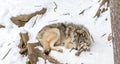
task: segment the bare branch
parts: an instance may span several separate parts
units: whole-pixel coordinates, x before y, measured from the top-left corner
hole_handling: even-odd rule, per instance
[[[6,27],[0,24],[0,28],[4,28]]]
[[[10,48],[3,58],[2,59],[2,60],[5,59],[7,55],[8,55],[12,48]]]
[[[58,5],[54,2],[53,2],[55,5],[54,12],[56,12],[57,6]]]

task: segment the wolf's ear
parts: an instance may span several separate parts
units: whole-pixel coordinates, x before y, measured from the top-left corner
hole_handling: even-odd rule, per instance
[[[77,33],[82,34],[83,32],[83,30],[77,30]]]

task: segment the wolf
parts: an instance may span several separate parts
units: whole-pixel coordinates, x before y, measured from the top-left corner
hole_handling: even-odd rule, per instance
[[[82,25],[78,24],[77,26],[77,24],[69,23],[54,23],[56,24],[51,24],[46,26],[40,31],[39,32],[37,36],[37,38],[42,46],[43,46],[44,52],[44,53],[48,55],[52,49],[53,50],[60,52],[62,52],[64,51],[56,46],[63,46],[68,49],[75,49],[79,51],[81,48],[85,48],[86,47],[85,51],[87,48],[88,50],[91,43],[91,36],[88,29]]]

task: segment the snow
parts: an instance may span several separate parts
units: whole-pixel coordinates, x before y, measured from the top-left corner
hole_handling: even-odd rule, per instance
[[[20,32],[26,32],[26,30],[29,34],[30,40],[27,42],[30,43],[37,42],[36,38],[35,38],[39,30],[41,30],[45,25],[58,22],[72,22],[78,24],[82,24],[86,26],[89,30],[93,37],[95,41],[95,43],[92,43],[91,50],[90,52],[83,52],[79,57],[75,56],[75,52],[77,51],[73,50],[72,52],[69,52],[70,50],[63,47],[60,47],[63,49],[63,53],[61,53],[54,51],[51,52],[50,55],[59,61],[65,64],[65,63],[72,64],[83,64],[81,63],[88,64],[114,64],[113,58],[113,47],[112,42],[107,40],[108,35],[111,33],[110,11],[109,9],[105,12],[96,20],[96,18],[93,18],[100,4],[98,1],[99,0],[28,0],[0,0],[0,24],[4,25],[7,27],[5,28],[0,28],[0,64],[25,64],[25,61],[28,60],[27,57],[23,56],[19,54],[19,48],[17,47],[19,43],[20,38],[19,35]],[[31,19],[24,27],[19,28],[14,24],[11,22],[10,17],[22,14],[28,14],[41,9],[46,6],[47,10],[46,14],[42,16],[40,15],[38,15],[32,18]],[[44,64],[44,60],[41,58],[39,58],[39,62],[36,64]],[[37,20],[36,24],[32,29],[32,26],[36,18],[37,18]],[[54,2],[58,5],[57,6],[56,12],[54,12],[55,5]],[[84,10],[84,9],[86,10],[84,13],[84,14],[79,15],[80,12]],[[3,58],[9,50],[10,50],[9,54],[3,59]],[[101,36],[106,33],[107,34],[103,37],[101,37]],[[63,15],[67,13],[71,14],[69,15]],[[50,64],[48,60],[46,64]],[[107,18],[109,20],[104,20]],[[42,49],[41,47],[40,49]],[[51,22],[52,21],[54,22]]]

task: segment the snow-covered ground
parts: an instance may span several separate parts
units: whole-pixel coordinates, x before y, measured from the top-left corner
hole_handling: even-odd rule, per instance
[[[95,43],[92,43],[91,50],[90,52],[83,52],[79,57],[75,56],[75,52],[77,51],[73,50],[72,52],[69,52],[69,50],[62,47],[64,49],[63,52],[64,53],[61,53],[54,51],[51,52],[50,55],[59,61],[65,64],[65,63],[72,64],[83,64],[81,63],[88,64],[114,64],[113,57],[113,49],[112,42],[107,40],[108,36],[111,32],[110,15],[110,10],[107,11],[102,14],[97,20],[94,18],[93,17],[95,14],[100,4],[100,1],[98,4],[98,0],[0,0],[0,24],[4,25],[7,27],[5,28],[0,28],[0,64],[25,64],[25,62],[27,59],[28,58],[19,54],[19,48],[17,47],[19,43],[20,37],[19,38],[19,33],[24,31],[24,30],[29,32],[30,40],[27,42],[29,43],[38,41],[35,38],[36,35],[39,30],[47,24],[52,23],[49,21],[60,22],[71,22],[84,25],[89,29],[91,34],[92,34],[95,41]],[[34,17],[23,27],[19,28],[14,24],[11,22],[10,17],[22,14],[28,14],[41,9],[46,6],[47,10],[46,14],[42,16],[38,15]],[[38,64],[44,64],[44,60],[40,58]],[[37,18],[37,22],[35,26],[32,29],[32,24],[33,24],[36,18]],[[85,10],[84,12],[85,13],[80,15],[78,14],[82,11]],[[55,6],[56,8],[55,2],[57,5],[56,13],[54,10]],[[9,50],[9,54],[4,58],[4,57]],[[103,37],[100,37],[104,34],[107,34]],[[48,61],[47,64],[50,64]],[[107,21],[106,19],[107,17]],[[67,14],[69,15],[66,15]]]

